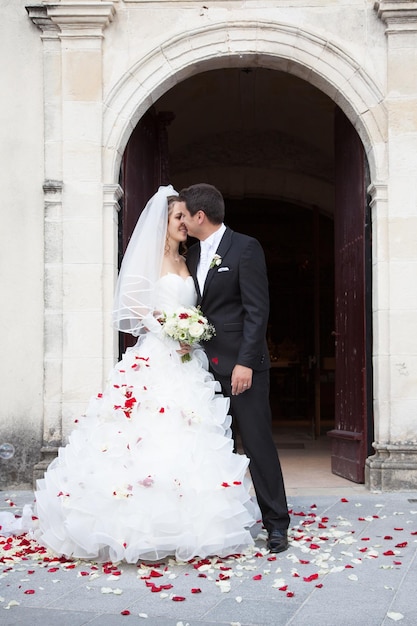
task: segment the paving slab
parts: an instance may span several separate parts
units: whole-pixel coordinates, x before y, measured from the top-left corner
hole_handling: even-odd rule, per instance
[[[289,495],[291,514],[290,547],[284,554],[272,555],[265,548],[265,533],[260,524],[252,530],[257,544],[243,555],[220,559],[214,558],[182,563],[169,559],[156,563],[116,564],[112,568],[92,561],[57,559],[53,553],[36,550],[37,545],[29,536],[0,538],[0,624],[6,626],[56,625],[65,626],[140,624],[147,626],[332,626],[392,626],[396,621],[402,626],[416,626],[417,616],[417,492],[375,493],[367,491],[345,490],[340,493]],[[20,515],[24,504],[34,502],[31,490],[0,491],[0,510]]]

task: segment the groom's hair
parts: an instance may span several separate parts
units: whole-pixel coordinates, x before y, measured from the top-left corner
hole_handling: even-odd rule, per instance
[[[190,186],[180,191],[178,198],[179,201],[184,201],[190,214],[193,216],[200,210],[204,212],[211,223],[216,224],[220,224],[224,221],[225,211],[224,199],[220,191],[212,185],[205,183],[198,183]]]

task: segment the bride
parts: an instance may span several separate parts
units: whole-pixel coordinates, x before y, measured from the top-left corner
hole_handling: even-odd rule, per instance
[[[93,398],[68,440],[37,485],[35,510],[40,523],[35,535],[38,541],[61,556],[135,563],[139,560],[155,560],[171,555],[182,561],[213,555],[224,556],[241,552],[254,541],[248,529],[255,523],[255,507],[249,495],[250,482],[247,477],[248,457],[234,453],[230,430],[229,400],[219,393],[220,386],[208,372],[207,360],[200,346],[189,347],[179,344],[165,334],[158,318],[163,313],[168,314],[180,306],[191,307],[197,302],[194,284],[180,250],[188,235],[172,186],[161,187],[146,206],[139,219],[124,257],[117,283],[113,319],[115,328],[138,337],[136,346],[129,348],[111,372],[104,391]],[[188,351],[192,359],[184,363],[181,357]]]

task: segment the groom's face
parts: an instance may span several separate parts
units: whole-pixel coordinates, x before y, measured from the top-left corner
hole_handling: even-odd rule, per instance
[[[182,211],[183,221],[187,229],[189,236],[199,238],[199,234],[201,233],[201,211],[198,211],[195,215],[191,215],[187,207],[185,202],[181,201],[181,202],[176,203],[176,207]]]

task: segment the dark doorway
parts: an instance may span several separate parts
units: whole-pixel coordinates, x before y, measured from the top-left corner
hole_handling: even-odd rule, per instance
[[[270,290],[270,321],[268,329],[268,340],[271,358],[271,403],[274,422],[283,427],[304,427],[315,437],[334,427],[334,338],[332,334],[334,322],[334,222],[330,217],[317,213],[314,207],[308,208],[283,201],[254,198],[246,198],[241,200],[226,199],[227,224],[232,228],[255,237],[261,242],[266,256]],[[317,383],[320,391],[320,405],[315,404]]]
[[[150,115],[155,119],[173,121],[161,136],[161,125],[157,122],[151,151],[158,164],[139,186],[142,192],[147,189],[145,201],[161,184],[171,183],[178,189],[203,180],[216,185],[225,195],[228,226],[257,237],[265,249],[269,273],[271,304],[269,339],[273,366],[271,370],[274,421],[298,429],[302,423],[315,438],[332,429],[342,436],[340,402],[336,394],[337,356],[335,351],[336,319],[340,312],[335,289],[335,270],[340,260],[340,246],[334,244],[336,232],[344,228],[340,210],[336,211],[335,144],[335,111],[343,115],[331,99],[308,82],[281,71],[250,67],[212,70],[200,73],[176,85],[155,102]],[[360,419],[366,422],[365,450],[372,432],[371,357],[371,339],[367,331],[359,347],[365,356],[361,391],[364,409]],[[145,172],[153,157],[142,166],[136,156],[141,154],[142,133],[146,115],[133,132],[123,162],[124,172]],[[135,191],[129,190],[129,181],[124,179],[125,202],[124,215],[132,213],[135,222],[144,203]],[[357,329],[361,320],[370,329],[370,275],[365,279],[366,305],[360,308]],[[357,169],[345,169],[345,185],[364,188],[362,177],[359,182]],[[369,216],[353,212],[350,216],[364,233]],[[369,257],[369,246],[361,249],[357,258],[360,265]],[[334,452],[335,458],[343,456],[342,447]],[[349,476],[350,480],[361,480],[360,476]],[[358,464],[364,464],[363,454]]]

